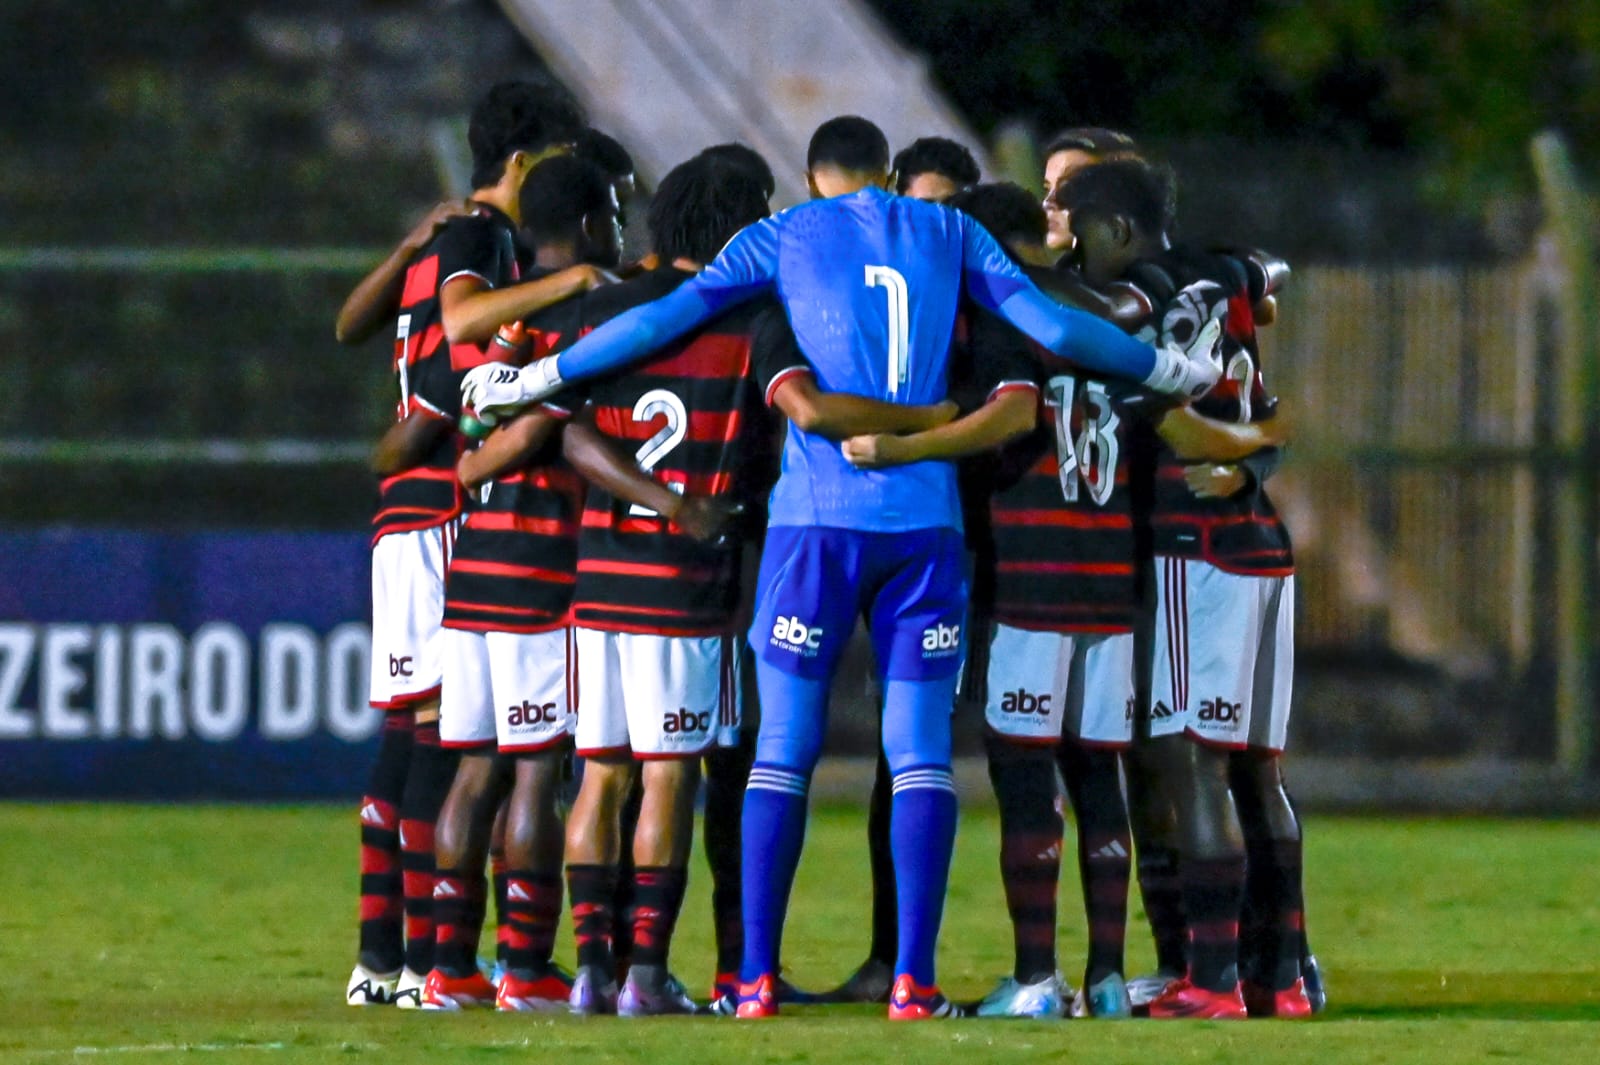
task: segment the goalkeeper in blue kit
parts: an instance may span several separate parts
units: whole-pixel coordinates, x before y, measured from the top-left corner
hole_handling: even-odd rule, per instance
[[[959,1012],[936,988],[934,961],[956,824],[950,717],[963,650],[967,591],[963,574],[961,517],[954,464],[934,460],[879,470],[856,469],[836,442],[790,424],[773,497],[751,632],[763,715],[744,805],[742,882],[745,941],[737,1015],[773,1016],[781,931],[804,836],[808,787],[824,738],[830,680],[858,616],[866,617],[883,686],[883,742],[893,781],[891,836],[900,932],[890,1019],[945,1017]],[[560,354],[519,370],[485,366],[468,374],[463,401],[490,417],[528,405],[570,382],[616,371],[743,300],[770,293],[781,302],[820,389],[909,405],[935,404],[946,396],[953,329],[962,294],[1004,318],[1050,350],[1086,368],[1185,399],[1204,394],[1220,375],[1213,356],[1221,325],[1211,321],[1186,348],[1153,348],[1088,315],[1062,307],[1038,291],[983,228],[958,211],[889,194],[889,151],[881,130],[867,120],[848,115],[823,124],[812,137],[806,166],[814,200],[742,230],[705,271],[667,296],[614,319]]]

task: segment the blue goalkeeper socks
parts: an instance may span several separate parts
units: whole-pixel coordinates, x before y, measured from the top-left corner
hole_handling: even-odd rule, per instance
[[[884,746],[891,768],[893,794],[890,837],[895,873],[899,934],[895,974],[909,974],[919,986],[935,985],[935,954],[947,889],[957,820],[957,804],[952,775],[950,721],[956,682],[954,678],[918,682],[891,680],[885,684]]]
[[[755,760],[745,792],[742,820],[742,875],[744,950],[739,978],[747,983],[778,970],[783,925],[805,834],[809,778],[820,753],[829,689],[828,682],[798,678],[758,661],[757,676],[763,710]]]

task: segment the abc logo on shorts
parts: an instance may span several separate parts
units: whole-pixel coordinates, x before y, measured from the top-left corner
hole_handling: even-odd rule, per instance
[[[956,652],[960,646],[961,625],[939,625],[924,629],[922,639],[922,649],[925,657],[938,656],[942,657]]]
[[[712,716],[710,711],[698,714],[692,713],[684,707],[675,712],[669,711],[664,714],[662,730],[665,735],[676,735],[709,732]]]
[[[520,706],[512,706],[508,708],[508,726],[513,727],[529,727],[545,724],[554,724],[559,720],[555,703],[535,704],[525,699]]]
[[[1021,688],[1013,692],[1008,692],[1003,696],[1001,707],[1002,713],[1045,716],[1050,713],[1051,695],[1036,695]]]
[[[790,650],[814,653],[819,649],[824,630],[821,626],[808,626],[796,616],[778,616],[772,631],[772,643],[783,646]]]

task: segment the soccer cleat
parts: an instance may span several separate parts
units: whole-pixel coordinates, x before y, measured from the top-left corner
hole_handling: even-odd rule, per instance
[[[888,1003],[893,981],[893,973],[891,964],[869,956],[846,981],[833,990],[813,996],[812,1000],[819,1003],[835,1004],[852,1003]]]
[[[422,994],[426,981],[426,975],[415,972],[410,969],[403,969],[399,977],[393,997],[395,1007],[402,1009],[420,1009],[422,1004]]]
[[[1323,1012],[1327,1006],[1327,994],[1320,965],[1315,955],[1308,953],[1302,957],[1301,967],[1306,995],[1314,1014]]]
[[[1120,973],[1112,973],[1095,983],[1080,990],[1073,999],[1070,1015],[1075,1018],[1120,1019],[1131,1017],[1133,1010],[1128,987]]]
[[[617,1015],[624,1017],[695,1014],[700,1011],[682,983],[668,972],[663,965],[636,965],[631,967],[617,1000]]]
[[[1241,1020],[1247,1018],[1247,1011],[1238,984],[1228,991],[1213,991],[1197,987],[1186,977],[1170,984],[1160,995],[1149,1003],[1149,1017],[1167,1019]]]
[[[917,985],[910,974],[901,974],[896,979],[890,994],[888,1009],[888,1019],[892,1021],[905,1021],[958,1018],[966,1016],[966,1010],[949,1000],[934,986],[925,987]]]
[[[775,974],[768,973],[762,975],[752,982],[740,982],[737,987],[734,1015],[741,1019],[757,1019],[777,1016],[779,1011]]]
[[[737,974],[732,972],[716,973],[711,987],[710,999],[705,1011],[714,1015],[723,1016],[733,1016],[737,1005],[738,991]]]
[[[544,1012],[567,1011],[574,981],[553,964],[542,975],[531,979],[524,979],[509,971],[504,971],[497,985],[495,1004],[497,1011]]]
[[[347,983],[347,1004],[354,1006],[388,1005],[394,1002],[396,986],[400,975],[400,970],[384,974],[376,973],[364,966],[358,964],[354,969]]]
[[[615,1014],[617,1006],[618,988],[613,975],[595,966],[580,966],[572,982],[568,1000],[568,1008],[571,1013],[579,1015]]]
[[[1059,974],[1052,974],[1043,980],[1025,985],[1010,975],[1002,978],[994,989],[977,1004],[975,1011],[977,1017],[996,1018],[1003,1017],[1045,1019],[1065,1016],[1065,998],[1069,992]]]
[[[498,988],[507,971],[503,961],[497,959],[488,969],[487,977],[492,985]],[[484,967],[480,960],[480,968]]]
[[[1289,989],[1277,990],[1246,982],[1242,987],[1243,996],[1250,1018],[1260,1018],[1302,1019],[1311,1016],[1314,1011],[1302,976]]]
[[[442,1011],[457,1011],[468,1008],[493,1007],[497,992],[481,972],[476,969],[467,977],[452,977],[436,968],[429,973],[421,994],[421,1008],[425,1010]]]
[[[1147,1015],[1150,1003],[1164,992],[1169,985],[1183,979],[1185,974],[1161,970],[1154,973],[1140,976],[1126,982],[1126,986],[1134,1015],[1139,1016]]]

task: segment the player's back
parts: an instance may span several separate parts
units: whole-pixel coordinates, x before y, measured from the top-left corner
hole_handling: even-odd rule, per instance
[[[762,475],[751,463],[762,418],[759,385],[752,380],[752,340],[763,303],[738,305],[624,373],[602,378],[584,388],[598,430],[630,447],[640,468],[675,491],[696,496],[740,495],[742,481]],[[739,598],[739,544],[710,545],[697,542],[647,508],[617,498],[601,487],[592,487],[584,507],[573,611],[574,622],[587,628],[691,636],[730,632]],[[673,290],[693,275],[668,266],[592,294],[586,302],[585,323],[588,328]]]
[[[777,289],[800,347],[825,392],[846,392],[907,405],[937,403],[947,394],[952,334],[963,282],[963,233],[959,214],[944,208],[869,188],[853,194],[799,205],[777,217]],[[837,443],[791,427],[785,444],[782,475],[772,497],[771,523],[889,531],[961,525],[954,467],[947,462],[925,462],[881,470],[859,470],[845,460]]]

